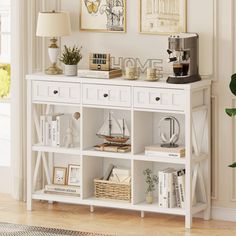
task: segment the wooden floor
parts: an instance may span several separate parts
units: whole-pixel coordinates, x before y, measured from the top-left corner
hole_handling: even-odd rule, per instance
[[[104,208],[96,208],[94,213],[89,213],[89,207],[60,204],[57,203],[51,204],[44,202],[34,202],[34,210],[31,212],[27,212],[26,208],[26,204],[14,200],[7,195],[0,195],[0,222],[24,224],[38,226],[61,228],[65,229],[112,234],[122,236],[130,235],[141,236],[177,236],[181,235],[188,236],[204,235],[211,236],[236,236],[236,223],[219,221],[204,221],[200,219],[194,219],[193,229],[187,231],[184,227],[184,218],[172,216],[155,214],[145,214],[145,218],[140,218],[139,212],[126,211]]]

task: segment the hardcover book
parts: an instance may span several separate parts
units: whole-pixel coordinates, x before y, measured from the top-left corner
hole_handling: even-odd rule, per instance
[[[79,69],[77,75],[78,73],[78,77],[85,78],[94,78],[109,79],[119,77],[123,76],[122,75],[122,70],[117,68],[114,68],[108,71],[101,71],[93,70],[83,69]]]

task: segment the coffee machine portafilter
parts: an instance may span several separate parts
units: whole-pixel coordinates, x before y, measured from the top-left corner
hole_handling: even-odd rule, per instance
[[[178,34],[169,36],[168,41],[168,48],[167,52],[169,55],[169,62],[173,63],[173,75],[170,75],[167,80],[167,83],[180,84],[195,82],[201,80],[198,71],[198,35],[195,33],[182,33]]]

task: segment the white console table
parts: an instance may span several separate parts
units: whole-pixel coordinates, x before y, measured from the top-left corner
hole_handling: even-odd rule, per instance
[[[93,79],[61,76],[52,76],[41,74],[27,75],[28,91],[27,106],[28,110],[27,121],[28,126],[27,137],[27,208],[31,211],[33,199],[85,205],[91,206],[91,210],[96,206],[126,209],[140,211],[143,217],[145,212],[150,212],[180,215],[185,216],[185,228],[191,228],[193,215],[202,211],[205,219],[209,219],[211,203],[210,194],[211,171],[210,164],[211,154],[210,127],[211,105],[210,100],[211,80],[204,80],[189,84],[178,85],[174,84],[168,84],[164,81],[152,82],[140,81],[130,81],[122,79]],[[170,166],[185,168],[186,172],[185,187],[185,209],[179,208],[159,208],[157,201],[152,204],[145,203],[145,191],[146,187],[142,171],[149,167],[156,171]],[[39,115],[56,109],[70,113],[77,111],[82,115],[79,121],[79,144],[73,148],[58,148],[39,145],[36,137],[39,135]],[[81,168],[81,196],[78,197],[44,193],[43,189],[36,188],[38,171],[41,160],[44,166],[46,183],[52,183],[52,165],[58,160],[64,163],[69,160],[67,156],[80,164]],[[104,171],[104,164],[111,162],[130,166],[132,179],[131,184],[132,199],[130,203],[118,201],[102,200],[94,197],[93,178],[101,177]],[[186,158],[168,158],[144,156],[144,147],[158,141],[157,128],[158,119],[168,114],[176,116],[182,121],[183,143],[186,149]],[[131,133],[131,153],[118,153],[94,151],[93,146],[102,142],[95,135],[104,120],[104,115],[109,110],[126,117]],[[201,195],[195,203],[195,196]]]

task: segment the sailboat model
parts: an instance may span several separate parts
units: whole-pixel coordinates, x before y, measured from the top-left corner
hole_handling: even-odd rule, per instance
[[[97,136],[104,139],[108,142],[113,143],[118,143],[122,144],[126,143],[129,139],[130,137],[130,133],[127,125],[124,119],[117,119],[109,112],[108,116],[104,123],[100,129],[97,134]]]

